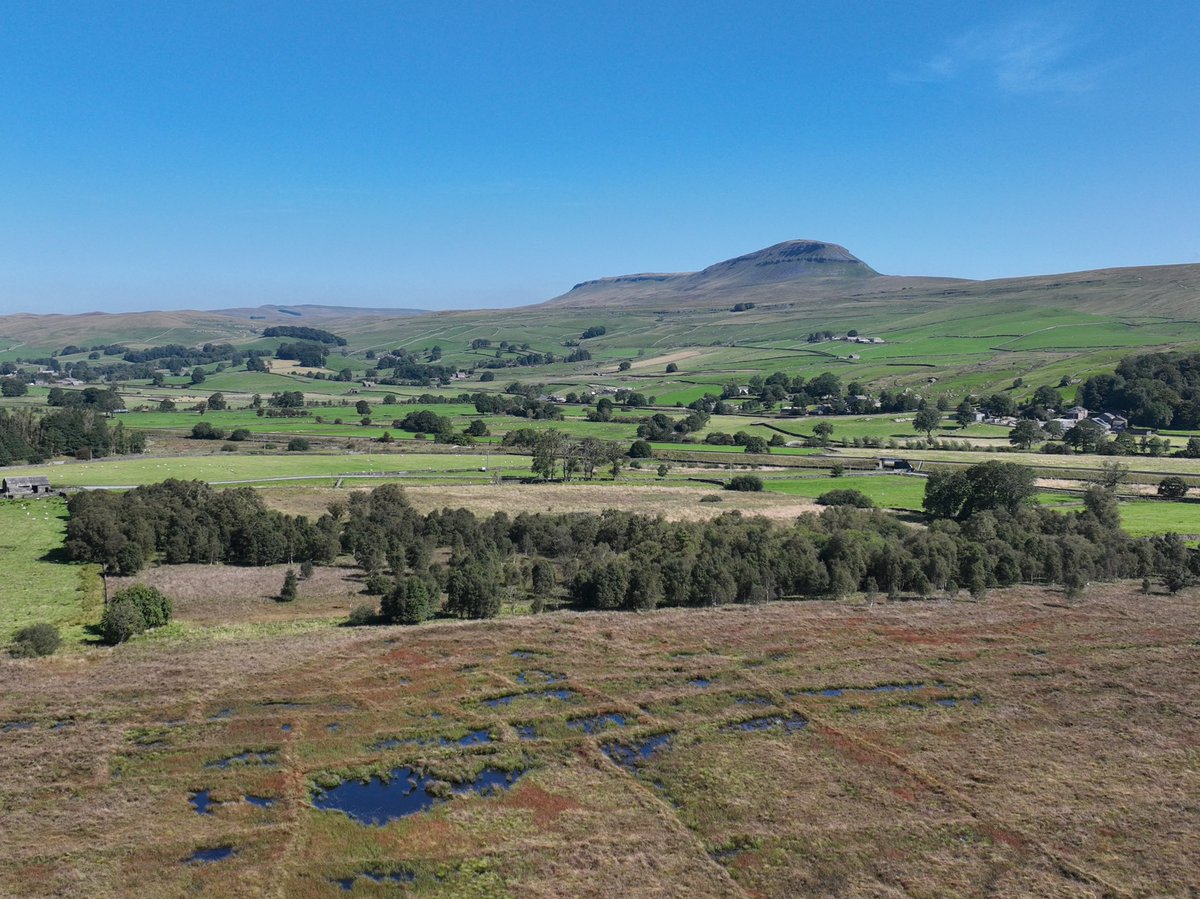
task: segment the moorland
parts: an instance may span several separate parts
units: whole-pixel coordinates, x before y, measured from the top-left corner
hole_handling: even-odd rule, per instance
[[[984,282],[880,275],[841,246],[795,240],[691,273],[630,275],[585,282],[540,306],[467,312],[276,306],[203,312],[0,316],[0,478],[48,477],[55,496],[0,501],[0,644],[44,624],[62,641],[43,657],[1,659],[0,893],[15,895],[827,895],[1187,896],[1195,891],[1196,604],[1192,584],[1200,578],[1200,265],[1121,269]],[[165,621],[123,594],[159,590],[171,607]]]

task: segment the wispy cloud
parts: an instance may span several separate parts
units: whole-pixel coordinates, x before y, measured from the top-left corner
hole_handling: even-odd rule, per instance
[[[1072,95],[1084,93],[1094,88],[1108,67],[1104,64],[1084,63],[1079,60],[1083,40],[1076,25],[1060,19],[1028,17],[970,30],[949,41],[945,49],[911,70],[895,73],[894,79],[903,83],[937,83],[981,75],[992,81],[997,89],[1010,94],[1045,94]]]

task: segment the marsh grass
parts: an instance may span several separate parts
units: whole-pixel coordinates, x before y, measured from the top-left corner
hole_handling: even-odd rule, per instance
[[[1142,596],[1132,584],[1096,587],[1069,609],[1056,594],[1037,589],[994,591],[985,603],[770,603],[750,609],[668,610],[645,615],[560,613],[475,624],[448,622],[414,628],[284,629],[276,622],[192,629],[190,639],[144,639],[76,661],[4,662],[0,720],[30,723],[0,735],[8,762],[0,775],[0,889],[16,895],[186,895],[200,888],[218,895],[336,895],[329,880],[401,863],[418,890],[493,895],[685,892],[695,895],[897,892],[1184,894],[1198,886],[1186,836],[1200,825],[1194,809],[1173,801],[1190,777],[1199,666],[1193,646],[1200,619],[1193,597]],[[310,788],[410,764],[448,784],[465,783],[485,768],[529,769],[515,785],[494,795],[454,795],[425,812],[375,829],[309,806]],[[484,707],[534,667],[564,674],[578,700]],[[613,740],[629,746],[666,732],[673,737],[629,772],[603,752]],[[589,734],[568,726],[567,719],[620,713],[628,724]],[[764,716],[806,719],[805,727],[742,731],[735,724]],[[275,765],[203,766],[248,750],[274,752]],[[228,845],[235,853],[212,866],[179,864],[198,848]],[[204,789],[218,805],[198,816],[188,797]],[[371,745],[385,735],[426,740],[377,751]],[[481,728],[492,741],[459,747],[456,740]],[[244,796],[272,797],[271,807],[253,806]],[[538,739],[520,740],[518,727],[534,726]],[[910,691],[876,689],[897,684],[925,684]],[[937,699],[968,698],[946,708]]]

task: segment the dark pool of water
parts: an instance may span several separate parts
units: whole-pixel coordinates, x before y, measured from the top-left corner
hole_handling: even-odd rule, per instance
[[[212,802],[209,790],[202,790],[189,794],[189,802],[198,814],[204,815],[208,815],[212,814],[212,806],[220,804]]]
[[[960,703],[970,703],[976,705],[982,704],[982,698],[978,696],[972,696],[970,697],[946,697],[935,699],[934,703],[939,706],[946,708],[954,708]]]
[[[361,871],[351,876],[331,880],[331,882],[348,892],[352,891],[356,880],[363,879],[371,883],[378,885],[412,883],[415,879],[415,875],[407,871],[391,871],[387,872],[377,869]]]
[[[740,696],[735,699],[735,703],[741,705],[747,705],[764,706],[771,705],[771,701],[769,698],[760,696]]]
[[[490,734],[486,729],[472,731],[457,740],[457,744],[464,747],[468,746],[485,744],[491,742],[492,738]]]
[[[233,714],[233,708],[223,708],[209,717],[209,721],[216,721],[230,718]]]
[[[276,801],[274,798],[251,795],[245,795],[244,798],[246,802],[254,806],[262,808],[272,808]]]
[[[472,782],[453,785],[453,792],[460,795],[464,795],[469,793],[484,794],[510,788],[526,772],[522,770],[506,771],[496,768],[489,767],[483,769]]]
[[[234,850],[231,845],[219,846],[221,847],[204,848],[196,850],[193,855],[183,860],[185,864],[200,864],[211,863],[224,860],[230,857],[234,854]]]
[[[516,680],[519,684],[526,684],[532,682],[537,682],[547,684],[557,683],[565,680],[565,675],[537,670],[517,673]]]
[[[688,682],[689,686],[703,689],[711,686],[712,682],[709,678],[698,677],[693,679]]]
[[[331,789],[315,791],[312,796],[313,806],[319,809],[339,811],[356,821],[367,826],[382,826],[388,823],[429,809],[443,800],[429,790],[435,782],[433,778],[411,767],[400,767],[392,770],[387,780],[376,775],[365,781],[346,781]],[[510,786],[523,775],[524,771],[505,772],[494,768],[485,768],[473,781],[453,786],[453,792],[458,794],[477,793]]]
[[[293,724],[282,724],[281,727],[281,731],[285,733],[290,733],[293,728]]]
[[[772,730],[778,728],[790,733],[797,731],[807,726],[809,720],[799,715],[793,714],[788,716],[768,716],[747,720],[731,726],[735,729],[748,732]]]
[[[0,731],[7,732],[26,730],[30,729],[34,727],[35,722],[31,720],[19,720],[7,722],[0,726]]]
[[[594,734],[611,726],[622,727],[627,723],[623,714],[611,713],[596,716],[570,719],[566,722],[569,729],[580,730],[588,734]]]
[[[335,733],[339,731],[342,726],[340,723],[334,722],[326,725],[326,730],[331,733]]]
[[[212,761],[206,763],[204,767],[226,769],[234,766],[245,765],[275,765],[278,761],[277,751],[247,751],[235,755]]]
[[[371,748],[377,751],[396,748],[403,745],[423,747],[443,747],[454,745],[465,747],[490,743],[492,738],[490,733],[486,728],[469,732],[461,738],[452,740],[444,736],[423,738],[411,738],[403,739],[396,737],[382,739],[374,743]]]
[[[518,725],[515,729],[519,739],[524,740],[534,740],[538,738],[538,733],[535,725]]]
[[[518,659],[525,659],[523,660],[531,659],[535,657],[534,653],[522,650],[515,650],[511,652],[511,656]]]
[[[559,688],[557,689],[509,694],[482,701],[484,705],[494,708],[510,705],[513,701],[521,699],[536,700],[543,700],[554,699],[566,701],[577,695],[574,691],[568,688]]]
[[[439,800],[427,790],[434,780],[410,767],[394,768],[387,779],[374,776],[365,781],[357,780],[345,781],[333,788],[314,793],[311,800],[315,808],[341,811],[352,819],[367,826],[381,826],[391,821],[426,810]]]
[[[626,770],[632,771],[652,756],[656,751],[665,746],[672,740],[673,734],[665,733],[650,737],[637,744],[631,746],[618,743],[611,743],[603,745],[601,749],[611,760]]]

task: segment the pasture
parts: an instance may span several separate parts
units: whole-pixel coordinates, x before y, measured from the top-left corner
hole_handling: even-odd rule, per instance
[[[1193,748],[1197,742],[1198,608],[1191,597],[1142,596],[1130,585],[1097,586],[1069,607],[1056,592],[1030,588],[993,592],[983,603],[935,601],[871,605],[812,602],[644,614],[560,613],[471,624],[437,623],[414,628],[215,629],[180,640],[146,638],[97,654],[83,671],[69,658],[3,663],[0,745],[8,762],[0,773],[0,891],[10,895],[325,896],[409,891],[447,895],[707,896],[1052,895],[1093,896],[1186,895],[1200,888],[1190,838],[1200,826]]]
[[[102,608],[103,592],[98,565],[66,564],[61,555],[67,516],[65,503],[55,498],[35,501],[0,501],[0,565],[5,575],[0,589],[0,646],[7,644],[16,629],[39,622],[49,622],[58,626],[67,642],[77,642],[85,636],[85,626],[97,622]]]

